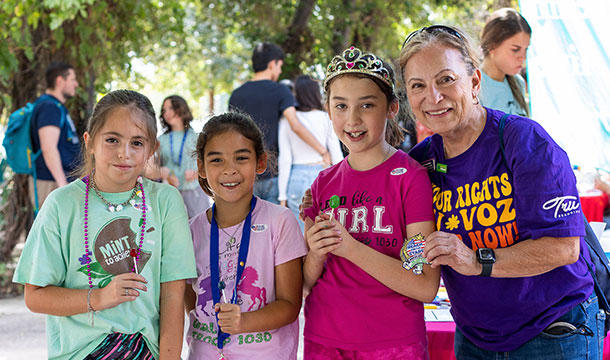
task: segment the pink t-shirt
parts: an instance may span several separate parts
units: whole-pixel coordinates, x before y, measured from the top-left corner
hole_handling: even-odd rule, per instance
[[[329,254],[322,274],[307,297],[305,304],[305,338],[320,344],[350,350],[361,350],[368,351],[425,341],[425,327],[423,306],[421,302],[401,295],[390,289],[346,259]],[[312,220],[319,211],[332,213],[328,203],[331,196],[338,195],[342,203],[334,211],[334,217],[341,222],[354,238],[387,255],[400,259],[400,250],[406,237],[406,224],[433,220],[431,185],[426,170],[402,151],[398,151],[379,166],[367,171],[355,171],[349,165],[347,159],[332,167],[321,172],[311,187],[314,205],[305,212]]]
[[[238,302],[242,312],[258,310],[275,300],[275,266],[303,256],[307,253],[307,247],[296,219],[288,208],[273,204],[258,198],[252,215],[251,238],[246,264],[238,289]],[[187,341],[189,345],[189,359],[219,359],[219,353],[216,345],[217,327],[212,298],[210,275],[210,240],[211,225],[204,212],[191,219],[190,225],[193,238],[198,278],[190,281],[193,289],[197,295],[196,308],[189,313],[189,329],[187,335]],[[255,333],[247,333],[230,336],[229,341],[224,347],[224,352],[228,359],[296,359],[298,343],[299,327],[298,320],[278,329]],[[225,296],[229,302],[235,285],[236,267],[242,232],[243,223],[224,229],[229,235],[235,233],[235,241],[231,242],[228,235],[219,229],[219,263],[220,279],[226,283]]]

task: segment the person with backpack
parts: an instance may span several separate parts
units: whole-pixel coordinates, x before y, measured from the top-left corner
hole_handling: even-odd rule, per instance
[[[30,189],[30,198],[36,210],[40,207],[50,192],[59,187],[66,185],[73,179],[69,174],[77,167],[80,151],[80,142],[75,127],[68,110],[64,105],[67,100],[75,96],[78,83],[73,66],[62,62],[52,62],[46,69],[45,76],[47,87],[45,93],[36,100],[30,124],[31,128],[32,144],[34,154],[41,149],[41,154],[35,161],[37,196],[37,204],[34,194],[34,176],[30,177],[29,185]]]
[[[538,123],[528,118],[485,107],[480,104],[481,74],[476,48],[465,33],[453,27],[434,25],[417,30],[405,39],[399,59],[410,106],[415,118],[435,133],[409,151],[412,157],[428,167],[433,190],[437,230],[426,237],[425,257],[432,267],[439,267],[451,302],[451,310],[456,326],[454,347],[457,359],[602,359],[605,314],[600,308],[593,278],[588,269],[591,259],[573,171],[568,156]]]

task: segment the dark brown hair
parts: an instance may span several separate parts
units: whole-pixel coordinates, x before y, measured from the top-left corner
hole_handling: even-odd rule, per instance
[[[389,109],[391,103],[398,100],[393,88],[383,81],[374,76],[361,73],[344,73],[331,78],[326,85],[326,104],[328,109],[330,94],[331,85],[336,79],[345,77],[364,78],[369,79],[375,83],[386,97],[387,101],[387,108]],[[404,129],[402,129],[394,118],[388,118],[386,126],[385,139],[389,144],[395,147],[401,144],[404,139]],[[393,70],[390,64],[387,63],[379,58],[383,62],[383,66],[388,70],[392,84],[395,84],[395,78]]]
[[[523,32],[531,36],[532,32],[531,28],[525,18],[518,12],[511,8],[502,8],[494,12],[487,21],[481,34],[481,47],[484,57],[488,58],[491,51],[498,47],[507,39],[519,33]],[[524,91],[515,76],[506,74],[506,78],[512,93],[517,102],[526,112],[529,117],[529,108],[523,95]]]
[[[180,96],[176,95],[172,95],[165,98],[161,106],[160,117],[160,121],[162,126],[165,133],[171,132],[171,128],[165,120],[163,116],[164,113],[163,106],[167,100],[169,100],[173,111],[182,119],[185,131],[190,127],[190,123],[193,119],[191,111],[185,99]]]
[[[209,119],[204,126],[198,138],[196,148],[196,156],[200,163],[205,163],[205,148],[207,143],[215,136],[223,134],[232,131],[236,132],[251,140],[255,153],[257,162],[265,153],[264,140],[263,134],[259,128],[248,114],[237,112],[230,112],[215,116]],[[200,185],[206,194],[213,196],[213,193],[206,179],[199,176],[198,180]]]
[[[295,95],[298,105],[296,110],[305,112],[315,110],[323,110],[320,87],[318,83],[310,77],[306,75],[297,76],[295,83]]]

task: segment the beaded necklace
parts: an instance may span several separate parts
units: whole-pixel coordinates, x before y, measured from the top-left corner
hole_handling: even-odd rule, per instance
[[[118,211],[122,211],[124,207],[128,204],[135,205],[135,198],[138,192],[137,182],[134,187],[131,195],[129,199],[122,203],[118,204],[111,203],[106,199],[103,196],[97,187],[93,176],[95,172],[93,170],[91,177],[91,186],[94,190],[97,195],[108,207],[108,211],[113,212]]]
[[[89,288],[93,289],[90,265],[91,261],[88,242],[88,214],[89,196],[90,188],[92,184],[92,180],[94,172],[93,172],[88,176],[86,178],[86,188],[84,208],[84,233],[85,253],[87,264],[87,271]],[[130,255],[134,258],[134,266],[132,267],[132,271],[138,273],[137,266],[137,261],[139,260],[143,243],[146,224],[146,207],[145,196],[143,186],[143,180],[141,176],[138,176],[134,190],[139,185],[141,191],[142,203],[142,216],[139,246],[137,250],[133,249],[130,251]]]

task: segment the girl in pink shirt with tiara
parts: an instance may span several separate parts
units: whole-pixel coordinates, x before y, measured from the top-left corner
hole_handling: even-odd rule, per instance
[[[296,360],[299,334],[298,316],[302,301],[302,258],[308,251],[296,219],[289,209],[252,196],[256,175],[265,172],[267,162],[262,133],[250,117],[239,113],[228,113],[211,118],[203,128],[196,146],[200,183],[204,191],[214,197],[214,206],[191,219],[191,224],[198,276],[186,289],[185,304],[189,317],[187,340],[189,344],[189,359],[276,359]]]
[[[304,291],[309,292],[305,304],[305,359],[428,359],[423,302],[432,301],[439,287],[439,269],[424,265],[415,271],[408,270],[422,258],[409,255],[423,251],[423,244],[412,238],[419,234],[426,236],[434,230],[431,186],[426,170],[406,154],[392,146],[401,143],[402,134],[394,119],[400,107],[394,91],[394,75],[390,66],[377,56],[352,47],[332,59],[328,67],[324,84],[326,103],[335,133],[349,150],[349,155],[341,162],[321,172],[311,187],[313,205],[306,210],[306,236],[309,252],[304,263]],[[401,248],[406,257],[401,260]]]

